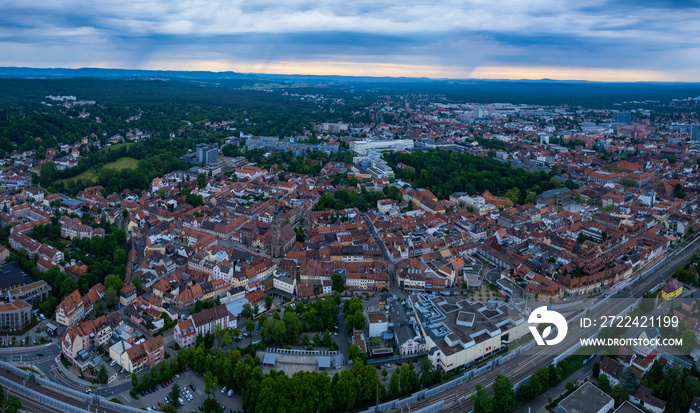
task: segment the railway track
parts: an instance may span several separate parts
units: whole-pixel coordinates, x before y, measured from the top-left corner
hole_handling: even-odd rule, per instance
[[[471,396],[475,391],[476,385],[482,385],[492,394],[491,388],[496,377],[500,374],[507,376],[513,384],[517,383],[531,376],[538,368],[547,366],[553,362],[554,356],[545,354],[545,349],[534,354],[526,355],[518,355],[504,364],[462,384],[435,395],[420,400],[410,405],[410,410],[413,411],[444,401],[444,408],[439,412],[468,412],[473,410],[473,404]],[[672,275],[676,267],[684,264],[698,247],[699,237],[686,247],[682,252],[668,257],[642,275],[643,278],[637,280],[617,293],[615,298],[638,298]],[[628,303],[621,302],[624,300],[615,300],[609,306],[602,305],[592,311],[590,317],[598,317],[602,315],[618,314],[627,307]],[[580,338],[585,338],[591,336],[592,330],[577,329],[574,334],[569,333],[565,340],[567,350],[578,343]],[[388,412],[401,412],[403,409],[393,409]]]
[[[4,370],[0,369],[0,376],[4,377],[12,381],[20,384],[30,389],[54,399],[90,412],[99,413],[120,413],[113,410],[94,404],[89,404],[66,394],[64,394],[50,388],[44,387],[29,380],[26,380]],[[56,411],[54,407],[46,405],[25,395],[23,399],[28,399],[33,406],[41,406],[41,410],[36,410],[41,413],[49,411]],[[62,410],[56,410],[60,412]]]
[[[64,413],[60,409],[50,406],[45,405],[35,400],[20,392],[10,389],[6,389],[7,392],[18,397],[22,404],[22,410],[34,413]]]

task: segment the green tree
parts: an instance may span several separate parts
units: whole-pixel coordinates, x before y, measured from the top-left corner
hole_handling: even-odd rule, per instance
[[[336,384],[333,388],[334,396],[336,402],[336,406],[341,409],[347,409],[351,408],[355,405],[357,398],[358,382],[352,372],[348,370],[344,370],[340,374],[339,378]]]
[[[122,282],[121,278],[117,275],[113,274],[110,274],[105,277],[104,282],[105,289],[112,289],[116,291],[119,291],[122,287]]]
[[[608,376],[605,374],[600,374],[597,380],[599,389],[604,390],[602,391],[607,392],[610,387],[610,382]]]
[[[106,305],[104,300],[99,300],[94,306],[94,313],[96,317],[99,317],[105,314],[106,310]]]
[[[334,273],[331,278],[333,291],[334,290],[340,292],[344,292],[345,290],[345,283],[343,278],[341,274],[337,273]]]
[[[116,291],[113,289],[109,289],[105,291],[104,299],[104,303],[108,308],[112,309],[116,307],[116,305],[119,301],[118,295]]]
[[[266,321],[260,329],[261,335],[263,339],[268,342],[275,342],[282,345],[286,343],[285,339],[287,331],[286,327],[283,321],[273,318]]]
[[[206,180],[207,182],[206,176],[204,173],[200,173],[198,176],[197,181],[198,188],[204,188],[206,185]]]
[[[396,369],[392,375],[390,379],[389,387],[389,391],[390,397],[394,398],[399,396],[401,394],[400,379],[400,370]]]
[[[617,408],[618,407],[628,399],[628,394],[624,389],[621,384],[616,384],[616,385],[612,387],[611,394],[612,397],[615,401],[615,408]]]
[[[208,397],[204,402],[203,405],[204,411],[208,413],[218,413],[222,411],[221,406],[218,402],[217,400],[212,397]]]
[[[476,392],[472,394],[472,398],[474,409],[473,408],[474,413],[492,413],[496,412],[496,404],[493,399],[489,397],[486,388],[482,385],[478,384],[476,387]]]
[[[250,333],[255,330],[255,324],[252,319],[248,318],[246,322],[246,331]]]
[[[349,347],[349,356],[350,360],[361,359],[361,352],[359,346],[352,343]]]
[[[136,275],[133,275],[131,279],[131,284],[136,288],[140,295],[141,287],[141,280],[140,276]]]
[[[497,375],[494,385],[494,399],[499,412],[510,412],[515,409],[516,405],[515,393],[507,376],[501,375]]]
[[[55,162],[49,161],[51,162],[45,162],[42,166],[40,171],[40,175],[39,182],[42,187],[46,187],[51,184],[55,181],[56,177],[57,170]]]
[[[206,394],[210,397],[214,397],[216,389],[215,378],[212,372],[213,371],[205,371],[203,377],[205,385],[205,394]]]
[[[169,396],[172,401],[171,403],[175,405],[175,407],[179,407],[180,405],[179,401],[178,400],[180,397],[180,387],[178,383],[174,383],[169,394]]]
[[[272,295],[267,295],[265,296],[265,300],[266,308],[269,310],[272,306],[272,304],[274,299]]]
[[[98,383],[106,384],[109,378],[108,373],[104,364],[100,365],[100,366],[98,370],[97,379]]]
[[[248,303],[244,305],[242,309],[241,316],[250,319],[248,318],[252,318],[254,316],[253,309],[250,304],[248,304]]]
[[[229,328],[223,334],[223,335],[220,341],[220,345],[225,348],[231,346],[232,342],[232,335],[236,336],[240,335],[240,330],[237,329],[232,332]],[[234,334],[236,330],[238,331],[238,334]]]
[[[691,330],[687,329],[681,333],[681,339],[683,340],[682,349],[683,352],[689,354],[697,345],[697,339],[695,334]]]
[[[621,373],[620,380],[619,384],[620,384],[622,388],[625,392],[630,393],[634,391],[639,385],[639,380],[633,368],[631,367],[625,367]]]
[[[136,374],[132,372],[131,377],[132,388],[137,388],[138,386],[138,378]]]

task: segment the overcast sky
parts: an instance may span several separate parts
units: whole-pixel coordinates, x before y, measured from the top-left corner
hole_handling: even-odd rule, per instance
[[[0,15],[0,65],[38,67],[90,67],[144,69],[232,71],[242,72],[432,77],[437,78],[540,78],[621,81],[700,81],[700,0],[612,0],[608,1],[586,0],[352,0],[340,1],[318,0],[190,0],[186,1],[60,0],[3,0]]]

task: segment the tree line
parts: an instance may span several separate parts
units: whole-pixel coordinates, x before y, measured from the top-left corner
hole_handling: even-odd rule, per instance
[[[538,173],[529,173],[520,168],[513,170],[509,164],[486,157],[481,157],[464,153],[436,149],[427,151],[406,153],[395,153],[385,154],[385,158],[394,169],[397,178],[403,179],[411,183],[414,187],[428,189],[440,199],[448,198],[453,192],[465,192],[471,195],[479,195],[487,190],[496,195],[504,194],[514,188],[518,189],[518,203],[525,203],[528,192],[540,193],[546,190],[556,188],[560,181],[550,179],[558,173],[555,169],[549,173],[542,171]],[[415,172],[408,168],[400,168],[396,166],[400,163],[413,167]]]

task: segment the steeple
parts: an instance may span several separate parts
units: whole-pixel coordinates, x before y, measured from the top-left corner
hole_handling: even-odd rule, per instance
[[[272,225],[271,227],[270,252],[271,256],[276,257],[281,255],[282,246],[280,240],[280,224],[279,209],[277,203],[275,203],[275,207],[273,213]]]

